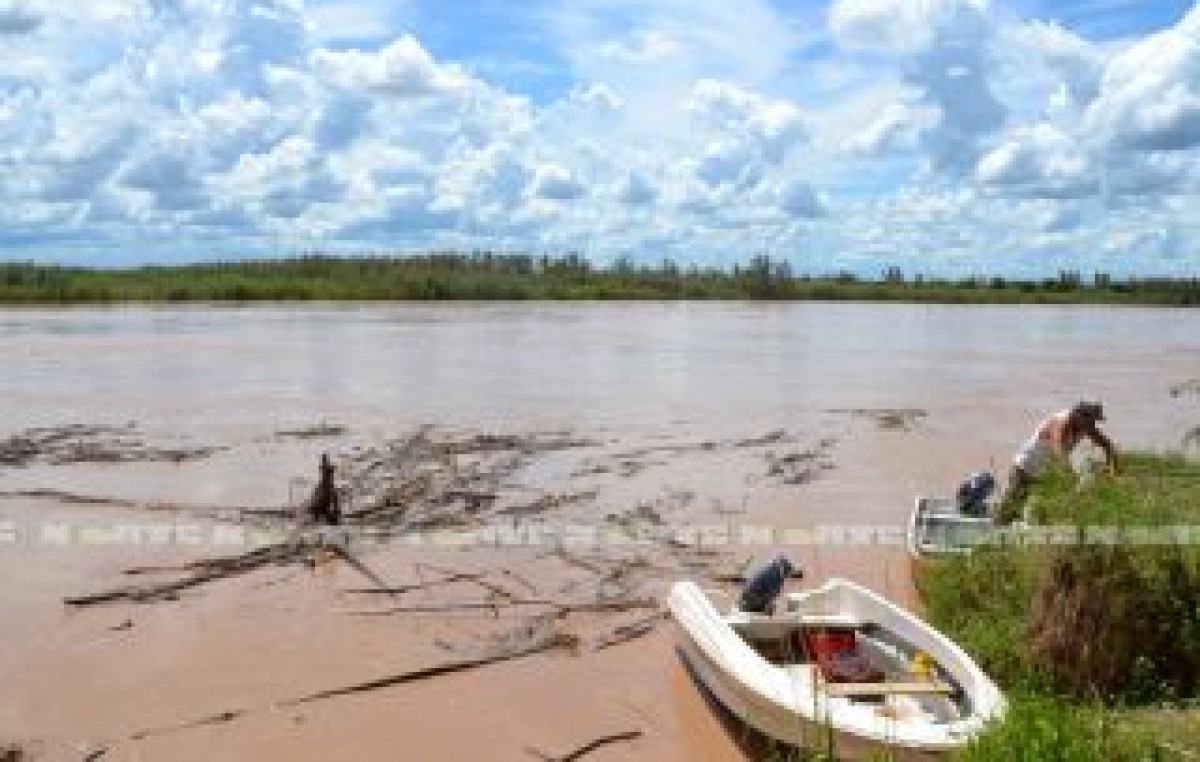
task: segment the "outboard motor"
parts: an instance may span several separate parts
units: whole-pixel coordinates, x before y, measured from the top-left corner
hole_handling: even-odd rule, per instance
[[[979,517],[987,516],[989,512],[988,500],[994,492],[996,487],[996,479],[990,471],[979,471],[968,476],[959,486],[956,493],[956,505],[959,512],[965,515]]]
[[[782,592],[785,583],[788,578],[801,578],[804,572],[796,568],[788,558],[782,555],[778,555],[746,574],[738,608],[745,612],[772,614],[776,600]]]

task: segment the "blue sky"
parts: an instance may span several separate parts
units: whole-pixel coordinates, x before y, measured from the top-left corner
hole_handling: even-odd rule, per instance
[[[0,0],[0,258],[110,265],[330,251],[338,252],[486,247],[514,251],[582,251],[601,261],[623,255],[721,265],[765,251],[813,271],[849,269],[871,274],[893,263],[911,272],[1029,274],[1069,268],[1127,274],[1200,275],[1200,13],[1190,2],[1129,0],[739,0],[439,0]]]

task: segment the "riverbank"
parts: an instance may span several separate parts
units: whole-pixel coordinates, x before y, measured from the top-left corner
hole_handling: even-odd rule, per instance
[[[877,301],[962,304],[1115,304],[1158,306],[1200,306],[1200,279],[1117,279],[1104,274],[1063,273],[1044,279],[1010,279],[983,275],[951,279],[906,275],[894,267],[873,280],[846,273],[799,275],[785,261],[759,257],[727,269],[686,267],[667,260],[654,265],[637,265],[625,259],[603,268],[575,255],[560,258],[485,254],[461,255],[439,254],[407,257],[346,257],[312,256],[289,259],[115,269],[63,267],[16,263],[0,264],[0,305],[294,301],[678,300]]]
[[[1008,718],[983,737],[978,746],[962,756],[967,760],[1042,759],[1052,748],[1055,758],[1069,762],[1196,758],[1200,753],[1200,549],[1196,546],[1194,529],[1200,522],[1200,464],[1175,455],[1126,455],[1120,477],[1101,476],[1077,490],[1074,478],[1063,472],[1050,473],[1032,492],[1032,508],[1039,523],[1073,526],[1094,544],[980,549],[969,557],[921,562],[916,577],[930,620],[976,657],[1009,694],[1012,705]],[[1193,541],[1176,546],[1166,544],[1174,527],[1184,527]]]

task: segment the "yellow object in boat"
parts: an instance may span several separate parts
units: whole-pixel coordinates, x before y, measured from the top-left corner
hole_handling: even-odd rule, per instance
[[[931,657],[923,651],[917,651],[912,658],[910,665],[910,670],[913,675],[919,678],[930,679],[934,676],[934,666]]]

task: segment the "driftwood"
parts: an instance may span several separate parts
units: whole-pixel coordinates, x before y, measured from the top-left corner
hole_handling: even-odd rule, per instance
[[[595,651],[602,650],[625,643],[649,634],[654,631],[665,616],[663,612],[656,612],[651,615],[626,624],[620,625],[593,641],[590,648]]]
[[[494,616],[498,616],[500,608],[504,605],[521,605],[519,604],[501,604],[497,602],[460,602],[458,603],[436,604],[422,605],[418,604],[393,607],[385,610],[347,611],[347,615],[358,616],[379,616],[410,613],[450,613],[467,611],[482,610],[490,611]]]
[[[371,590],[389,592],[389,585],[343,546],[337,543],[322,544],[311,541],[294,541],[269,545],[235,556],[204,559],[177,566],[147,567],[136,567],[125,570],[124,574],[134,576],[163,573],[192,573],[188,576],[162,583],[140,586],[126,586],[96,593],[65,598],[64,603],[74,606],[84,606],[121,601],[140,603],[170,600],[183,590],[221,579],[249,572],[266,566],[293,563],[307,558],[312,551],[322,549],[335,553],[376,586]]]
[[[347,493],[356,510],[344,512],[343,517],[356,532],[373,532],[380,541],[425,529],[458,526],[477,526],[510,510],[493,503],[497,488],[534,454],[594,444],[561,434],[508,436],[482,434],[466,437],[435,438],[427,426],[410,437],[342,459],[337,468],[346,477]],[[65,599],[67,605],[84,606],[121,601],[143,603],[174,600],[181,591],[272,565],[303,563],[319,542],[305,536],[269,545],[232,557],[205,559],[173,567],[143,567],[126,570],[128,576],[177,573],[177,579],[156,580],[154,584],[124,586]],[[591,561],[562,553],[563,561],[597,573],[603,585],[615,583],[623,594],[629,593],[622,561]],[[577,495],[543,495],[536,501],[540,511],[594,496],[594,492]],[[492,582],[480,575],[469,580],[502,599],[517,597],[494,577]],[[360,571],[382,592],[391,587],[352,556],[341,553],[344,559]],[[253,520],[251,510],[265,517],[283,516],[284,510],[240,508],[235,520]],[[503,571],[531,595],[539,596],[535,586],[514,573]],[[408,591],[407,587],[384,593],[398,595]],[[459,463],[458,456],[469,456],[476,459]],[[332,461],[323,463],[326,474],[333,466]]]
[[[534,749],[529,750],[546,762],[574,762],[602,747],[614,743],[636,740],[644,734],[640,731],[635,730],[617,733],[600,737],[563,756],[550,756]]]
[[[720,573],[718,574],[710,575],[710,577],[713,582],[730,584],[742,584],[746,581],[744,575],[735,573],[733,574],[728,574]]]
[[[659,603],[653,599],[626,599],[571,602],[552,599],[523,599],[514,598],[504,601],[474,601],[429,605],[410,605],[391,607],[386,609],[345,612],[351,615],[368,616],[381,616],[406,613],[433,613],[483,609],[494,610],[517,606],[539,606],[551,608],[554,618],[562,618],[574,613],[596,613],[623,612],[637,609],[656,608]]]
[[[469,581],[498,597],[510,600],[516,598],[511,592],[501,586],[491,582],[486,579],[490,572],[475,573],[463,575],[462,579]],[[444,575],[453,576],[459,574],[457,571],[436,566],[426,563],[418,564],[418,568],[425,568]]]
[[[572,637],[556,631],[547,629],[540,632],[530,633],[523,631],[526,636],[525,642],[477,657],[453,661],[387,676],[363,682],[323,690],[273,703],[273,708],[290,708],[322,700],[371,691],[475,669],[502,662],[521,658],[562,648],[574,648],[576,644]],[[235,709],[204,717],[196,720],[140,731],[130,736],[133,741],[205,726],[231,722],[250,713],[250,709]]]
[[[161,569],[161,571],[192,571],[192,575],[158,584],[142,586],[126,586],[96,593],[65,598],[65,604],[75,606],[84,606],[123,601],[142,603],[172,599],[183,590],[266,566],[296,561],[314,546],[307,543],[281,543],[262,547],[236,556],[205,559],[171,569]],[[130,570],[129,574],[143,574],[158,570],[142,568]]]
[[[352,588],[341,590],[343,594],[362,595],[380,594],[397,595],[422,590],[426,590],[462,581],[473,581],[486,573],[456,573],[443,578],[426,582],[405,585],[368,588]]]
[[[419,562],[415,567],[429,569],[445,576],[441,578],[414,584],[395,586],[379,585],[373,588],[352,588],[343,590],[342,593],[355,595],[386,594],[395,596],[410,592],[435,588],[459,582],[471,582],[504,599],[511,599],[515,597],[511,592],[497,584],[487,581],[486,577],[494,573],[499,573],[514,578],[532,590],[532,585],[522,577],[506,569],[502,569],[497,571],[463,572]]]
[[[334,543],[326,547],[334,552],[367,579],[377,586],[375,589],[382,590],[387,590],[389,586],[382,578],[341,544]]]
[[[7,498],[18,498],[52,500],[68,504],[90,505],[129,508],[135,508],[140,507],[138,503],[125,499],[81,494],[50,488],[36,488],[31,489],[0,491],[0,497]]]
[[[230,710],[195,720],[136,732],[129,737],[133,740],[141,740],[151,737],[212,725],[227,723],[239,718],[245,714],[247,710]]]
[[[454,673],[471,670],[501,662],[520,658],[572,645],[567,638],[558,633],[552,633],[548,636],[538,639],[522,647],[477,658],[450,662],[409,672],[402,673],[360,683],[325,690],[277,703],[281,707],[292,707],[317,701],[357,693],[366,692]]]

